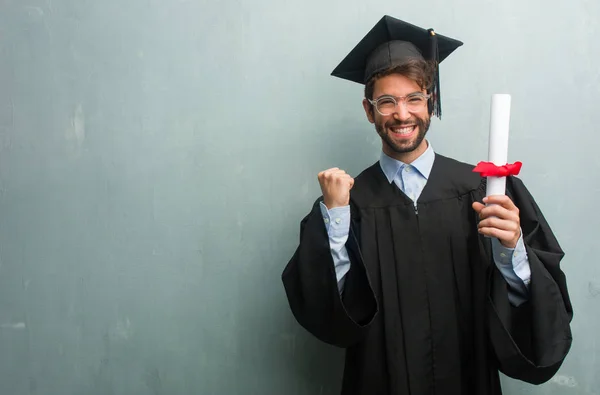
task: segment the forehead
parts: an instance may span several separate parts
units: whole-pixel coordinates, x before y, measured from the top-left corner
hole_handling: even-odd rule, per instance
[[[376,97],[384,95],[403,96],[416,92],[422,92],[417,82],[407,77],[400,74],[391,74],[386,76],[382,77],[375,81],[373,93],[373,97]]]

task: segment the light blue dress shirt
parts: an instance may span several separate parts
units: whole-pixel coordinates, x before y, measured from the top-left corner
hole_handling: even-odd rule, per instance
[[[504,247],[497,238],[492,238],[492,247],[494,262],[509,286],[509,301],[517,307],[528,299],[528,288],[531,276],[529,263],[522,237],[522,233],[514,249]],[[394,182],[415,204],[423,189],[431,172],[435,156],[432,146],[428,141],[428,148],[422,155],[410,164],[406,164],[390,157],[382,152],[379,162],[382,170],[390,183]],[[333,259],[340,293],[343,289],[345,277],[350,268],[350,260],[345,245],[349,234],[350,218],[350,207],[346,206],[329,209],[321,202],[320,207],[329,238],[330,248]]]

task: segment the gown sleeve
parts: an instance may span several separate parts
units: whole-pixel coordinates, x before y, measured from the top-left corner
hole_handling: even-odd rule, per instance
[[[378,311],[377,301],[369,280],[361,257],[356,235],[356,225],[351,225],[347,245],[351,263],[347,275],[343,293],[339,293],[335,272],[333,259],[330,252],[328,235],[319,208],[320,198],[314,205],[311,212],[301,221],[299,245],[282,273],[282,279],[290,308],[298,323],[317,338],[329,344],[345,348],[353,345],[360,341]],[[356,213],[353,209],[351,216]]]
[[[507,285],[500,273],[492,264],[489,273],[487,312],[489,335],[500,369],[507,376],[533,384],[540,384],[549,380],[559,369],[571,347],[572,339],[570,325],[573,315],[572,307],[567,288],[566,277],[559,265],[564,253],[537,204],[520,179],[513,177],[507,177],[507,193],[519,209],[523,237],[531,269],[531,278],[528,301],[516,308],[509,302]],[[479,243],[483,243],[482,236]]]

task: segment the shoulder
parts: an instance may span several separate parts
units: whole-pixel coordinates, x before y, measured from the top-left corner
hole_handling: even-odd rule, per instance
[[[437,153],[436,152],[435,157],[434,166],[437,166],[444,170],[448,173],[458,177],[468,177],[473,175],[478,178],[478,174],[472,172],[476,165],[469,163],[465,162]]]
[[[391,204],[396,198],[393,189],[381,168],[379,161],[368,167],[355,177],[355,182],[351,192],[351,201],[355,204],[362,207],[369,206],[385,206]]]
[[[436,153],[434,163],[428,181],[431,187],[426,192],[426,200],[434,200],[458,197],[473,193],[473,192],[485,190],[486,179],[478,173],[473,172],[475,165],[452,158]]]
[[[376,185],[381,184],[383,180],[386,180],[380,165],[379,160],[373,164],[365,169],[355,177],[355,187],[358,187],[358,189]]]

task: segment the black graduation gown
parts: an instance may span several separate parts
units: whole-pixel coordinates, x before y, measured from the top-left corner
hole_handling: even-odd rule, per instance
[[[531,269],[529,301],[517,308],[508,302],[507,284],[492,260],[491,240],[477,233],[478,217],[471,205],[485,196],[486,179],[472,172],[473,166],[436,154],[432,171],[415,209],[412,201],[392,183],[388,182],[377,162],[359,175],[351,192],[351,225],[347,246],[351,261],[343,293],[339,293],[326,230],[317,200],[311,212],[301,221],[300,244],[281,275],[291,310],[299,323],[321,341],[347,349],[342,389],[342,395],[492,395],[501,394],[498,371],[517,379],[536,384],[549,380],[559,368],[571,346],[572,338],[570,328],[572,309],[564,275],[558,265],[564,254],[536,203],[521,181],[515,177],[507,177],[507,193],[519,208],[524,240]]]

